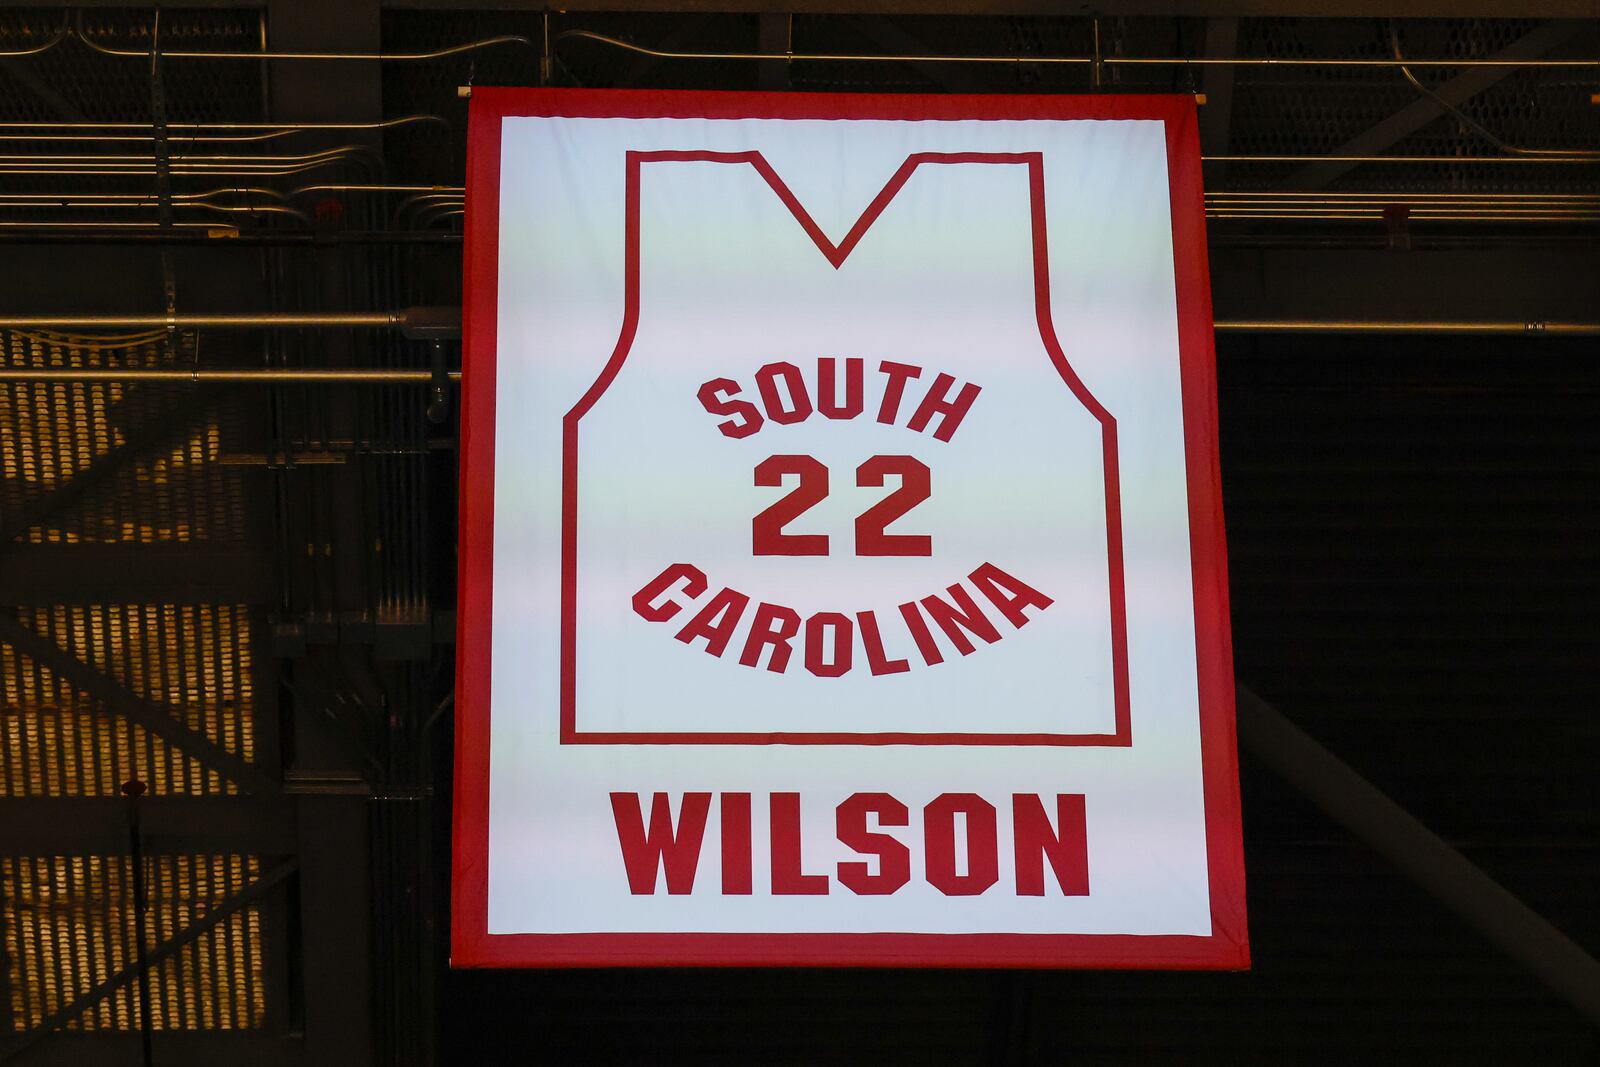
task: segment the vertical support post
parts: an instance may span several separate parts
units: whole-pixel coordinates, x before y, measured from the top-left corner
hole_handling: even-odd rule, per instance
[[[1201,90],[1205,96],[1205,105],[1199,115],[1202,154],[1213,156],[1226,155],[1231,134],[1231,121],[1236,69],[1232,64],[1205,65],[1201,79]],[[1234,17],[1214,17],[1207,19],[1204,50],[1207,57],[1216,58],[1230,57],[1237,54],[1239,20]],[[1215,160],[1205,165],[1209,187],[1219,187],[1227,168],[1226,160]]]
[[[151,1000],[147,937],[147,899],[144,875],[140,799],[146,790],[146,784],[138,779],[131,779],[121,785],[121,795],[125,797],[135,924],[135,956],[137,975],[133,991],[139,1023],[143,1067],[153,1067]]]
[[[1093,44],[1091,71],[1091,84],[1093,92],[1099,92],[1103,83],[1103,63],[1101,33],[1101,24],[1099,14],[1091,15],[1092,40]]]
[[[168,134],[166,99],[160,48],[161,10],[155,10],[151,39],[150,72],[151,112],[158,220],[162,231],[171,234],[173,227],[173,209],[171,175],[171,158]],[[176,314],[176,277],[171,250],[163,245],[160,255],[165,308],[168,317]],[[176,357],[176,329],[168,325],[165,338],[168,358]]]
[[[761,89],[767,91],[782,91],[790,88],[790,64],[787,57],[792,48],[792,15],[785,13],[762,13],[758,18],[759,52],[783,58],[760,61],[759,84]]]
[[[389,1026],[392,1009],[379,1013],[370,945],[375,935],[368,793],[360,757],[311,703],[320,687],[309,683],[296,686],[305,699],[290,700],[294,742],[285,790],[296,796],[299,853],[298,926],[306,1061],[362,1067],[379,1059],[380,1028]],[[368,611],[371,550],[362,463],[357,460],[334,468],[290,472],[319,504],[312,509],[304,537],[317,545],[322,558],[301,600],[289,606],[301,612],[312,606],[331,620],[343,614],[359,617]],[[270,109],[274,121],[336,122],[382,119],[382,75],[379,61],[272,60]],[[378,0],[315,4],[297,0],[267,0],[268,37],[274,51],[378,53],[382,51],[382,16]],[[341,246],[321,248],[295,264],[289,297],[324,307],[362,307],[375,266],[371,250]],[[326,408],[313,416],[314,431],[351,439],[365,431],[361,406],[371,400],[344,390],[310,399]],[[332,330],[319,337],[318,359],[359,366],[367,339]],[[329,225],[366,225],[361,214],[382,209],[380,204],[330,198],[323,221]],[[338,675],[363,678],[370,670],[365,650],[338,649]],[[381,133],[338,133],[339,144],[358,139],[381,151]],[[309,139],[299,142],[311,149],[331,146]],[[338,182],[336,170],[320,180]]]

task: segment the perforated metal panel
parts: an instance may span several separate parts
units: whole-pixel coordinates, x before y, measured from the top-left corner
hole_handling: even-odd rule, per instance
[[[0,856],[0,900],[5,901],[4,947],[11,1027],[26,1031],[135,961],[137,924],[131,905],[132,866],[126,856]],[[267,1013],[260,909],[247,906],[149,971],[150,1026],[157,1030],[229,1030],[261,1027]],[[144,880],[148,904],[145,921],[147,950],[169,939],[249,884],[262,870],[257,858],[233,855],[169,855],[146,858]],[[139,997],[133,984],[128,982],[65,1024],[66,1030],[139,1030]]]
[[[97,802],[116,797],[128,781],[141,781],[152,798],[236,796],[241,783],[207,762],[205,745],[250,764],[258,760],[254,618],[244,603],[116,601],[115,576],[98,600],[43,603],[0,589],[0,613],[38,644],[0,641],[0,799]],[[224,451],[240,446],[241,413],[231,398],[197,395],[191,388],[108,382],[0,384],[0,553],[45,548],[85,553],[166,546],[209,549],[246,543],[244,472]],[[134,958],[134,908],[130,861],[126,855],[0,852],[0,926],[9,1030],[25,1034],[125,968]],[[262,903],[230,916],[151,969],[149,1023],[155,1030],[236,1030],[262,1027],[268,1010]],[[263,865],[254,855],[175,852],[146,855],[146,947],[154,949],[249,885]],[[202,340],[193,333],[98,335],[11,331],[0,334],[0,362],[27,368],[171,367],[198,359]],[[141,1027],[134,984],[126,982],[58,1025],[69,1031],[132,1031]],[[108,694],[119,693],[169,724],[160,737]],[[170,737],[192,737],[203,747],[180,748]],[[76,829],[67,815],[64,840]]]
[[[22,624],[136,695],[161,707],[185,728],[247,761],[254,760],[249,621],[244,605],[140,605],[37,606],[17,609]],[[0,671],[4,688],[4,731],[0,745],[0,796],[115,796],[123,783],[137,778],[158,795],[231,793],[237,785],[81,692],[75,685],[8,646],[0,646]]]
[[[181,386],[61,382],[0,384],[0,529],[31,543],[240,541],[244,537],[241,471],[222,462],[225,408],[200,404]],[[164,331],[112,339],[6,330],[5,364],[15,367],[172,367],[195,362],[199,340],[193,333],[179,334],[170,349]],[[124,464],[118,456],[136,444],[140,451]]]

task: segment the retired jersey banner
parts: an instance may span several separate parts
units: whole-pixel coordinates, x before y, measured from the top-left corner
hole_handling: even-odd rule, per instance
[[[1200,159],[1191,97],[885,96],[477,89],[472,96],[468,194],[453,963],[508,966],[813,964],[867,966],[1240,967],[1248,965]]]

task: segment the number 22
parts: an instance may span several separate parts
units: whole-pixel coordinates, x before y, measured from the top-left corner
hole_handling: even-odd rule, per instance
[[[829,554],[829,535],[784,533],[783,527],[826,498],[829,492],[829,468],[810,455],[773,455],[755,467],[754,480],[757,487],[780,487],[785,476],[799,476],[799,485],[754,517],[752,523],[753,555],[816,556]],[[861,487],[882,487],[888,475],[899,478],[899,487],[855,519],[856,554],[860,556],[931,556],[931,535],[887,534],[885,528],[931,496],[931,473],[927,466],[909,455],[876,455],[861,464],[856,470],[856,484]]]

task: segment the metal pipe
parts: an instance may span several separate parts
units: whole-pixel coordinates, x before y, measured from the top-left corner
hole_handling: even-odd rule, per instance
[[[0,316],[0,329],[265,328],[338,327],[397,327],[436,326],[460,320],[458,309],[418,307],[394,311],[313,313],[281,312],[226,314],[195,313],[136,315],[56,315]],[[1434,320],[1383,321],[1373,320],[1218,320],[1214,325],[1217,332],[1517,334],[1562,335],[1590,335],[1600,332],[1600,323],[1584,323],[1520,320],[1457,322]]]
[[[1582,155],[1526,157],[1508,156],[1341,155],[1206,155],[1201,158],[1206,162],[1283,163],[1308,163],[1331,162],[1406,164],[1538,164],[1544,163],[1594,164],[1598,161],[1591,157]]]
[[[1600,214],[1594,213],[1553,212],[1545,213],[1523,212],[1507,212],[1488,214],[1460,212],[1410,212],[1405,218],[1410,222],[1450,222],[1473,223],[1520,222],[1577,222],[1600,221]],[[1385,216],[1380,212],[1300,212],[1255,210],[1257,211],[1207,211],[1207,218],[1223,221],[1234,220],[1335,221],[1365,221],[1382,220]]]
[[[1589,194],[1464,193],[1259,191],[1255,192],[1207,192],[1207,211],[1215,216],[1224,211],[1303,211],[1310,208],[1336,208],[1352,211],[1379,212],[1394,204],[1414,209],[1412,217],[1441,217],[1488,218],[1508,212],[1537,212],[1539,217],[1589,217],[1600,208],[1600,196]],[[132,193],[26,193],[4,193],[0,207],[134,207],[154,205],[154,197]],[[321,184],[298,188],[286,195],[293,197],[320,191],[413,192],[397,206],[397,214],[421,204],[462,204],[465,195],[460,186]],[[282,211],[286,209],[248,203],[250,198],[259,196],[282,202],[286,194],[264,187],[221,187],[201,192],[173,194],[171,198],[179,207],[186,204],[226,211]],[[208,198],[226,195],[244,197],[245,205],[213,204]],[[1372,217],[1368,215],[1353,216],[1296,215],[1292,217]]]
[[[1600,60],[1504,59],[1456,59],[1404,60],[1371,58],[1159,57],[996,55],[907,55],[775,52],[687,52],[648,48],[589,30],[573,29],[558,34],[555,40],[585,39],[656,59],[749,60],[755,61],[884,62],[996,64],[1012,65],[1131,66],[1255,66],[1397,68],[1402,66],[1456,68],[1487,67],[1534,68],[1600,68]]]
[[[61,28],[50,38],[40,45],[26,49],[0,52],[0,58],[14,58],[35,55],[46,51],[56,46],[71,32],[71,23],[64,17]]]
[[[42,201],[17,200],[0,194],[0,208],[18,208],[40,210],[59,208],[82,208],[98,210],[121,209],[145,209],[158,206],[147,199],[104,200],[89,202],[61,199]],[[282,204],[231,205],[217,204],[202,200],[187,199],[171,204],[172,208],[209,210],[223,213],[256,215],[277,214],[292,216],[310,226],[313,222],[312,216],[305,212]],[[65,221],[93,223],[88,220],[41,221],[38,225],[59,225]]]
[[[352,156],[337,159],[279,168],[271,167],[225,168],[206,167],[192,168],[180,160],[173,164],[172,171],[174,177],[249,177],[254,178],[283,177],[315,171],[333,165],[349,162]],[[85,168],[46,166],[0,165],[0,174],[23,176],[147,177],[155,173],[154,165],[135,167],[106,164]]]
[[[1407,191],[1323,191],[1265,190],[1261,191],[1208,191],[1205,195],[1208,200],[1234,200],[1264,198],[1284,200],[1372,200],[1388,202],[1400,202],[1426,200],[1457,201],[1582,201],[1600,203],[1600,194],[1574,193],[1419,192]]]
[[[1237,689],[1237,735],[1244,748],[1512,958],[1523,965],[1592,1022],[1600,1025],[1600,963],[1473,863],[1242,684]]]
[[[404,53],[277,52],[181,51],[161,51],[160,58],[195,59],[292,60],[366,60],[392,62],[437,59],[502,44],[517,44],[532,47],[530,39],[518,35],[500,35],[428,52]],[[80,12],[78,24],[72,31],[72,35],[92,49],[103,54],[122,57],[148,59],[152,55],[149,50],[137,51],[115,48],[97,42],[83,29]]]
[[[1476,201],[1434,201],[1401,199],[1372,201],[1317,200],[1313,201],[1282,201],[1263,198],[1254,200],[1212,201],[1207,203],[1208,210],[1271,210],[1298,211],[1329,208],[1343,210],[1381,212],[1397,207],[1413,210],[1463,214],[1517,212],[1585,213],[1600,209],[1600,203]]]
[[[24,221],[0,220],[0,230],[75,229],[162,229],[160,222],[62,220],[58,221]],[[211,230],[220,228],[231,229],[230,225],[219,222],[180,221],[171,223],[171,227],[182,229]]]
[[[384,245],[417,244],[460,245],[463,239],[459,232],[433,231],[336,231],[317,233],[304,230],[268,229],[242,231],[230,223],[221,220],[189,230],[170,233],[156,228],[130,228],[94,231],[92,225],[79,229],[52,229],[49,223],[31,223],[19,228],[8,228],[0,223],[0,244],[72,244],[98,246],[117,245],[212,245],[223,240],[234,246],[287,247],[337,245]]]
[[[448,127],[450,122],[441,116],[429,113],[420,113],[385,120],[365,122],[323,122],[301,123],[277,122],[176,122],[168,124],[169,130],[267,130],[283,132],[304,132],[383,129],[416,122],[431,122]],[[0,130],[28,129],[46,129],[147,130],[151,128],[148,123],[83,121],[85,122],[0,122]]]
[[[1423,96],[1431,100],[1452,118],[1507,155],[1530,157],[1580,154],[1592,158],[1600,159],[1600,152],[1565,149],[1536,148],[1514,145],[1501,138],[1441,94],[1426,86],[1413,75],[1403,57],[1397,21],[1392,18],[1388,20],[1388,35],[1394,59],[1401,61],[1400,72],[1406,81]]]
[[[154,140],[154,135],[133,133],[119,134],[58,134],[0,133],[0,141],[53,142],[81,143],[86,142],[140,142]],[[285,130],[233,135],[170,135],[169,140],[188,144],[241,143],[248,142],[252,143],[272,140],[289,135],[296,131]]]
[[[264,155],[242,154],[222,154],[187,156],[184,161],[190,164],[225,163],[274,164],[297,164],[370,152],[370,147],[363,145],[349,144],[298,155],[282,154]],[[0,163],[106,163],[114,165],[129,165],[154,160],[155,155],[70,153],[54,154],[19,153],[15,154],[0,154]]]
[[[136,778],[122,783],[120,792],[125,797],[135,924],[135,959],[137,974],[133,989],[139,1021],[143,1067],[153,1067],[152,1035],[154,1027],[151,1012],[153,998],[151,988],[147,938],[147,917],[148,905],[144,866],[143,834],[141,827],[140,799],[147,790],[146,783]]]
[[[393,311],[308,313],[300,312],[277,312],[233,314],[71,315],[0,316],[0,329],[275,328],[316,327],[416,327],[460,324],[460,309],[441,307],[413,307]],[[1217,320],[1213,327],[1220,333],[1408,333],[1570,336],[1600,336],[1600,322],[1589,323],[1528,320],[1461,321],[1419,320],[1391,321],[1372,320]],[[142,373],[136,368],[126,370],[106,369],[109,373]],[[245,371],[248,375],[279,373],[275,371]],[[0,369],[0,374],[12,373],[23,368]],[[360,372],[364,374],[412,372]]]
[[[320,384],[427,385],[436,379],[430,369],[366,368],[303,369],[299,368],[187,369],[139,367],[38,367],[0,366],[0,382],[24,383],[83,382],[131,382],[189,384]],[[1523,336],[1600,336],[1600,323],[1498,322],[1469,323],[1403,322],[1221,321],[1214,324],[1218,333],[1333,333],[1518,335]],[[339,320],[336,325],[376,324],[350,322],[351,316],[328,316]],[[73,338],[49,339],[67,349],[73,347]],[[459,382],[463,375],[459,369],[445,372],[450,381]],[[16,320],[0,320],[0,327],[15,325]],[[291,325],[325,325],[300,321]],[[231,320],[254,318],[234,315]],[[148,317],[159,323],[166,321],[159,317]],[[130,324],[132,320],[119,320],[119,324]],[[75,326],[84,320],[71,320]]]
[[[196,369],[186,370],[140,367],[117,368],[101,367],[36,368],[20,367],[0,367],[0,382],[138,382],[208,384],[427,384],[433,381],[432,370],[339,368],[335,369]],[[460,381],[461,371],[445,372],[450,381]],[[70,342],[63,340],[61,345],[71,348]]]
[[[1257,208],[1207,210],[1206,218],[1220,220],[1237,219],[1324,220],[1392,221],[1396,223],[1455,223],[1470,225],[1510,222],[1562,222],[1579,226],[1600,220],[1600,212],[1516,210],[1488,211],[1436,211],[1414,210],[1394,216],[1375,209],[1363,210],[1350,207],[1331,207],[1323,209],[1301,210],[1280,210]]]
[[[442,205],[464,209],[464,194],[460,192],[432,192],[428,193],[417,193],[407,197],[396,206],[393,216],[393,224],[398,225],[408,212],[414,210],[419,212]]]
[[[316,184],[296,188],[287,195],[292,198],[309,192],[322,191],[398,192],[427,193],[442,193],[464,196],[465,190],[463,186],[440,185],[368,184]]]
[[[56,315],[0,316],[0,329],[27,329],[226,328],[340,327],[399,327],[429,316],[440,317],[433,309],[409,308],[395,311],[318,313],[282,312],[224,314],[194,313],[130,315]]]
[[[1334,320],[1236,320],[1215,322],[1214,327],[1218,333],[1362,334],[1521,335],[1550,336],[1600,336],[1600,323],[1583,323],[1532,321],[1487,321],[1473,322]]]
[[[271,123],[170,123],[167,127],[171,139],[188,143],[255,142],[275,139],[305,132],[379,130],[420,122],[432,122],[449,128],[449,124],[441,115],[417,114],[378,122],[346,123],[275,124]],[[78,122],[54,123],[30,122],[0,123],[0,141],[98,142],[107,141],[146,141],[155,139],[147,124]],[[127,132],[63,134],[56,132],[32,132],[38,130],[58,131],[75,129],[123,131]],[[247,133],[223,134],[212,132],[225,130],[252,131]],[[185,134],[171,131],[199,131]]]
[[[142,195],[134,193],[85,193],[75,192],[59,193],[7,192],[0,195],[12,200],[26,200],[43,202],[78,201],[86,203],[98,201],[135,201],[145,203],[155,203],[155,194]],[[287,199],[282,192],[265,187],[226,186],[198,192],[172,194],[171,199],[175,201],[192,201],[214,196],[234,195],[246,197],[261,196],[280,201]]]
[[[351,161],[349,156],[339,159],[285,167],[255,167],[233,168],[202,167],[185,169],[186,165],[181,159],[174,164],[174,174],[189,177],[283,177],[310,172]],[[111,164],[103,164],[91,167],[18,165],[0,165],[0,174],[27,176],[68,176],[123,177],[147,176],[153,172],[153,166],[127,166]]]

